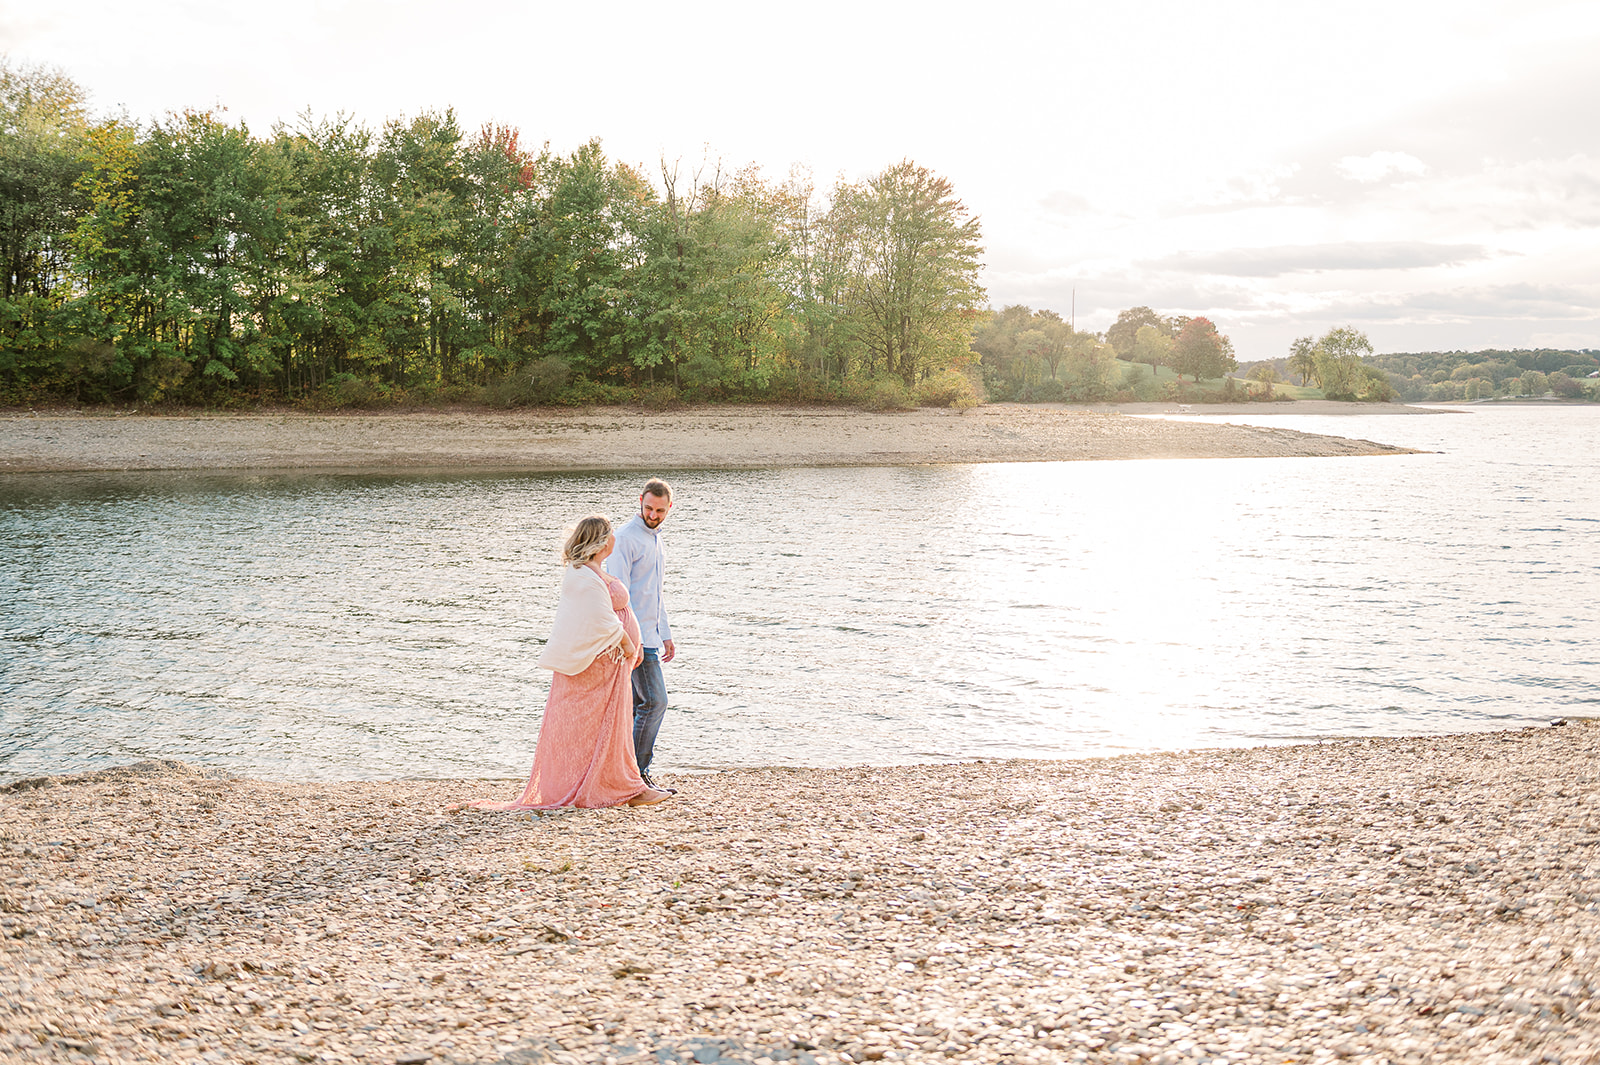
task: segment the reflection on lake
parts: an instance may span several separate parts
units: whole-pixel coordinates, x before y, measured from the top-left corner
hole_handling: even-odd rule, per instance
[[[681,654],[666,670],[672,703],[656,757],[662,771],[724,766],[873,764],[985,757],[1062,757],[1132,750],[1508,727],[1593,711],[1600,696],[1596,654],[1600,493],[1593,471],[1600,408],[1513,408],[1436,415],[1232,418],[1442,451],[1403,457],[1160,461],[672,473],[680,498],[668,525],[669,604]],[[167,756],[269,778],[519,777],[531,761],[547,677],[532,665],[554,609],[561,528],[597,508],[622,519],[642,479],[631,474],[440,477],[294,475],[265,477],[145,474],[0,480],[0,780]]]

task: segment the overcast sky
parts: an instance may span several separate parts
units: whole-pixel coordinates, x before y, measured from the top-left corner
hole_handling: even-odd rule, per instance
[[[178,0],[47,5],[0,0],[0,48],[14,63],[55,65],[88,89],[94,110],[151,119],[173,110],[222,106],[259,134],[302,113],[349,113],[368,124],[453,106],[468,130],[490,121],[520,127],[524,144],[566,151],[599,136],[610,156],[655,172],[661,158],[760,165],[774,179],[800,163],[826,188],[838,175],[854,181],[907,157],[946,176],[984,225],[989,301],[1075,312],[1079,328],[1104,329],[1125,306],[1212,317],[1244,360],[1284,355],[1291,339],[1348,323],[1366,331],[1379,351],[1600,345],[1600,3],[1484,0],[1285,3],[1280,0],[964,4],[826,0],[808,5],[502,2],[411,0]]]

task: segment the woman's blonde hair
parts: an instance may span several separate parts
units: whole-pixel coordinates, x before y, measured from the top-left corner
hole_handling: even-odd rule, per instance
[[[608,519],[601,515],[591,515],[580,520],[569,535],[562,552],[562,563],[575,566],[586,565],[601,551],[612,532],[612,526]]]

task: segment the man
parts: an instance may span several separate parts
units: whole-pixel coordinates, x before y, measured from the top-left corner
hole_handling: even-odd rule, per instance
[[[615,549],[603,567],[627,586],[632,608],[640,624],[643,659],[630,678],[634,700],[634,744],[638,767],[646,785],[673,794],[676,790],[655,784],[648,771],[655,741],[668,704],[661,665],[674,659],[675,649],[663,602],[662,587],[664,567],[658,528],[670,512],[672,501],[670,485],[658,478],[647,481],[639,500],[639,512],[615,532]]]

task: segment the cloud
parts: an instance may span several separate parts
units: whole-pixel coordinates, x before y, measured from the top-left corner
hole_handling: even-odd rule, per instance
[[[1298,316],[1305,321],[1334,324],[1351,324],[1364,329],[1395,325],[1417,326],[1531,322],[1561,323],[1565,333],[1580,323],[1600,324],[1596,298],[1600,293],[1595,285],[1553,284],[1515,282],[1406,291],[1329,293],[1314,305],[1304,308]]]
[[[1389,151],[1376,151],[1366,156],[1347,155],[1336,161],[1335,168],[1340,174],[1348,179],[1365,184],[1375,183],[1392,174],[1411,176],[1420,176],[1428,172],[1428,166],[1410,153]]]
[[[1493,254],[1481,245],[1416,242],[1350,242],[1340,243],[1232,249],[1206,253],[1183,253],[1139,263],[1146,268],[1242,277],[1274,277],[1295,273],[1315,273],[1346,270],[1405,270],[1455,265],[1490,258]]]
[[[1202,181],[1190,190],[1182,206],[1165,209],[1162,213],[1167,217],[1214,212],[1223,212],[1277,203],[1283,200],[1285,183],[1294,178],[1301,168],[1300,163],[1284,163],[1250,169],[1216,180]]]
[[[1467,287],[1441,292],[1426,292],[1409,295],[1404,305],[1417,313],[1434,313],[1475,318],[1512,318],[1546,320],[1593,320],[1596,316],[1596,293],[1593,286],[1529,283],[1522,282],[1487,286]]]
[[[1094,204],[1085,196],[1071,192],[1058,190],[1048,193],[1039,202],[1039,206],[1047,215],[1055,217],[1073,217],[1091,215],[1097,213]]]
[[[1283,204],[1288,207],[1302,207],[1346,232],[1399,236],[1453,243],[1499,234],[1538,231],[1567,234],[1600,227],[1600,154],[1575,153],[1559,157],[1509,160],[1485,157],[1433,169],[1408,181],[1362,184],[1333,176],[1331,167],[1321,166],[1321,174],[1290,185]]]
[[[1549,332],[1545,333],[1535,332],[1529,338],[1529,345],[1534,348],[1545,348],[1563,350],[1568,350],[1592,348],[1597,342],[1600,331],[1588,333],[1574,332]]]

